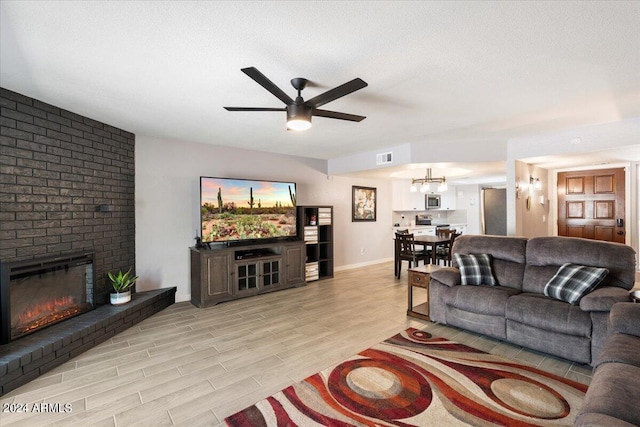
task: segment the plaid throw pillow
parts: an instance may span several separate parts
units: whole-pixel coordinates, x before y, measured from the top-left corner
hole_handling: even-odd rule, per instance
[[[546,284],[544,290],[544,295],[567,302],[573,305],[579,302],[582,297],[594,289],[606,276],[609,272],[607,268],[602,268],[583,266],[569,263],[565,263],[560,267],[556,273]]]
[[[497,283],[493,275],[491,267],[491,254],[477,254],[463,255],[456,253],[453,256],[454,260],[458,267],[461,275],[461,285],[496,285]]]

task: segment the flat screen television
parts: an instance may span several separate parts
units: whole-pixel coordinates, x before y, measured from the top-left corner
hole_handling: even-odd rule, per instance
[[[266,239],[279,239],[295,237],[297,233],[296,224],[296,182],[287,182],[209,177],[200,177],[201,234],[203,243],[242,241]]]

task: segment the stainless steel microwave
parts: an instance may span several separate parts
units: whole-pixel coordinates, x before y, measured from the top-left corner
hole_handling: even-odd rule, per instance
[[[432,209],[440,209],[441,207],[441,195],[439,194],[428,194],[426,195],[425,196],[425,207],[427,210]]]

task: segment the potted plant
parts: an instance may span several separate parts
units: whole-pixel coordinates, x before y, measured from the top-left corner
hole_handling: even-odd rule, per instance
[[[107,273],[112,286],[115,292],[110,294],[110,301],[112,305],[119,305],[127,303],[131,300],[131,288],[135,283],[139,276],[131,276],[131,267],[125,274],[121,270],[116,274],[109,272]]]

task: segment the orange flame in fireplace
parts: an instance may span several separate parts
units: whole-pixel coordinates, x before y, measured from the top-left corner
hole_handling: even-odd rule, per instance
[[[19,323],[25,325],[24,332],[39,328],[43,326],[79,312],[81,310],[75,304],[74,298],[69,295],[64,297],[57,297],[51,300],[35,304],[30,307],[18,316]]]

